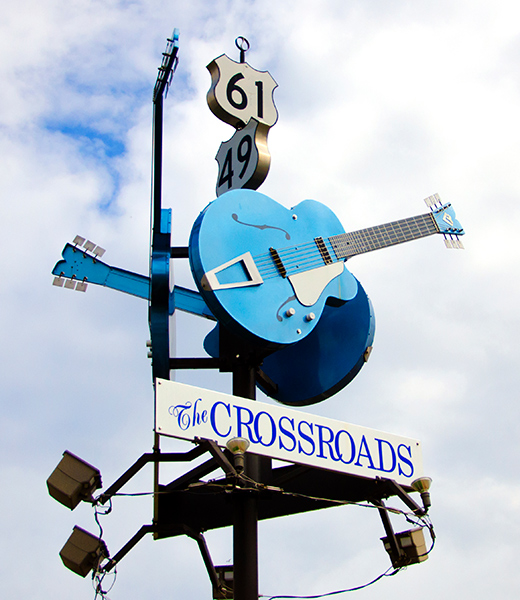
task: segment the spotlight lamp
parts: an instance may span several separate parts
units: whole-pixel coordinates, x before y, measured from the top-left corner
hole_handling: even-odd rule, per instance
[[[75,526],[71,535],[60,552],[60,557],[64,565],[69,569],[84,578],[92,569],[97,569],[102,561],[110,556],[105,542],[98,537],[77,526]]]
[[[391,559],[394,568],[399,568],[413,564],[416,564],[427,560],[428,556],[422,528],[417,528],[395,534],[395,538],[400,551],[400,555],[395,555],[388,537],[380,538]]]
[[[235,468],[238,473],[243,473],[245,466],[245,453],[250,446],[250,442],[244,438],[237,437],[229,439],[226,443],[226,447],[234,456],[234,464]]]
[[[99,470],[68,451],[64,451],[62,459],[56,468],[47,480],[47,485],[49,493],[52,497],[65,506],[72,510],[82,501],[93,502],[92,494],[97,489],[102,487],[101,475]]]
[[[431,486],[432,480],[430,477],[421,477],[412,482],[411,487],[416,491],[420,493],[424,508],[425,514],[431,505],[431,500],[429,490]]]

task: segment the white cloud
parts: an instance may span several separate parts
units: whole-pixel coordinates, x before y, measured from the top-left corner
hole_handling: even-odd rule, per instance
[[[246,60],[257,69],[268,70],[279,84],[274,96],[281,117],[270,133],[271,171],[261,191],[288,207],[310,196],[332,207],[348,231],[426,212],[420,199],[435,192],[452,204],[467,232],[464,252],[444,251],[440,239],[429,239],[357,257],[348,263],[374,302],[377,326],[374,351],[367,365],[345,390],[308,411],[421,439],[425,465],[434,479],[432,517],[439,537],[428,562],[370,586],[363,596],[396,598],[419,584],[425,599],[439,595],[514,598],[518,585],[514,556],[518,477],[518,286],[519,88],[518,6],[513,2],[367,2],[181,1],[22,1],[4,8],[0,39],[2,86],[0,93],[1,288],[2,478],[9,490],[0,501],[6,519],[3,540],[5,594],[41,598],[91,597],[90,584],[62,568],[57,554],[75,523],[95,531],[91,509],[84,505],[71,514],[47,497],[45,480],[66,447],[100,468],[107,486],[152,444],[153,396],[145,344],[148,334],[146,302],[91,285],[85,295],[53,287],[50,273],[65,243],[79,232],[107,248],[106,262],[145,274],[148,270],[152,89],[167,36],[180,27],[180,63],[165,106],[164,206],[174,208],[174,245],[186,245],[190,228],[200,210],[213,199],[217,173],[214,155],[233,130],[210,114],[205,98],[211,80],[205,66],[222,52],[237,60],[234,38],[244,34],[252,43]],[[390,565],[379,539],[384,533],[375,511],[347,507],[260,524],[261,593],[320,593],[367,583]],[[159,542],[144,539],[122,562],[111,596],[212,593],[195,542],[182,537]],[[150,499],[116,499],[113,513],[102,520],[110,550],[115,553],[151,515]],[[179,314],[177,322],[179,354],[202,355],[201,342],[210,325]],[[230,375],[184,371],[178,379],[229,392]],[[207,534],[216,562],[225,563],[232,555],[230,531]],[[177,284],[195,288],[186,260],[174,265]],[[131,484],[134,490],[151,489],[151,468]]]

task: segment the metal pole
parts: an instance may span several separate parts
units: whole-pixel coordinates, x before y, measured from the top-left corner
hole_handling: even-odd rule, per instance
[[[233,537],[234,571],[233,578],[234,600],[258,600],[258,510],[256,493],[244,491],[234,493]],[[255,400],[255,368],[244,364],[233,371],[233,395]],[[259,457],[252,455],[246,455],[245,474],[255,480],[259,481],[260,469],[260,462]]]

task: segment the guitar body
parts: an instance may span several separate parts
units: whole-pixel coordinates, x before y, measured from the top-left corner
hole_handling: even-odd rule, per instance
[[[241,189],[227,192],[207,206],[197,219],[192,230],[189,245],[190,264],[197,287],[214,316],[235,334],[260,346],[273,348],[298,342],[310,334],[319,321],[327,301],[338,306],[355,297],[358,290],[358,282],[346,268],[343,261],[325,264],[315,239],[344,233],[340,222],[331,210],[317,202],[308,199],[290,210],[257,191]]]
[[[373,343],[375,328],[375,320],[371,303],[362,286],[358,283],[358,292],[352,300],[339,307],[326,305],[319,322],[312,332],[298,343],[284,347],[265,358],[261,368],[270,379],[278,385],[276,391],[272,394],[259,383],[260,389],[277,401],[287,405],[300,406],[314,404],[326,399],[337,393],[353,380],[367,360]]]
[[[365,363],[373,343],[375,328],[375,320],[371,303],[362,286],[358,284],[357,294],[352,300],[340,306],[325,306],[320,321],[309,335],[299,342],[282,347],[264,359],[261,368],[276,386],[275,390],[263,386],[261,382],[257,382],[258,387],[267,395],[284,404],[294,406],[301,406],[317,403],[337,393],[352,381]],[[203,346],[211,356],[219,357],[219,325],[207,335]]]

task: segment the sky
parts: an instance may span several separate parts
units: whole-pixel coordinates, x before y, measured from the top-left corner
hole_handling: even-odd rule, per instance
[[[520,6],[511,0],[323,0],[319,3],[306,0],[134,0],[22,0],[4,5],[0,34],[0,190],[1,272],[0,449],[2,530],[0,572],[4,596],[43,599],[94,598],[91,582],[63,568],[58,553],[76,524],[97,534],[92,506],[83,503],[72,513],[49,497],[45,483],[66,448],[100,469],[106,487],[153,445],[153,390],[146,341],[149,337],[146,301],[92,285],[85,295],[53,286],[51,271],[65,244],[79,234],[106,248],[106,263],[147,275],[149,253],[152,92],[167,37],[179,28],[179,65],[165,104],[163,206],[173,208],[173,245],[186,245],[196,216],[215,197],[217,149],[234,131],[210,112],[205,98],[211,81],[206,65],[223,53],[238,61],[235,37],[249,39],[248,64],[269,72],[279,85],[273,94],[280,117],[269,133],[270,173],[259,190],[288,208],[309,197],[329,206],[349,231],[426,212],[422,199],[435,193],[453,206],[465,230],[464,251],[446,250],[440,235],[356,257],[347,264],[372,299],[376,318],[375,346],[369,361],[351,384],[331,398],[304,411],[421,440],[425,473],[433,478],[431,518],[438,538],[429,559],[355,593],[361,599],[397,599],[414,589],[424,598],[516,599],[520,582],[517,558],[520,537],[519,420],[519,250],[516,244],[520,189]],[[377,512],[366,507],[341,507],[259,523],[260,593],[265,596],[322,594],[369,583],[391,565],[379,539],[385,535]],[[148,536],[121,561],[109,598],[211,596],[211,586],[194,540],[183,538],[154,541]],[[111,514],[102,518],[103,537],[113,555],[153,515],[150,496],[115,498]],[[196,317],[176,314],[177,356],[203,356],[202,342],[211,325]],[[230,376],[209,371],[177,372],[177,381],[230,393]],[[232,563],[231,530],[208,532],[207,541],[215,564]],[[124,489],[129,492],[150,492],[154,474],[149,466]],[[186,260],[174,262],[175,283],[196,289]],[[164,441],[164,449],[187,451],[188,442]],[[394,518],[396,531],[410,528],[404,519]],[[160,471],[166,482],[183,469]]]

